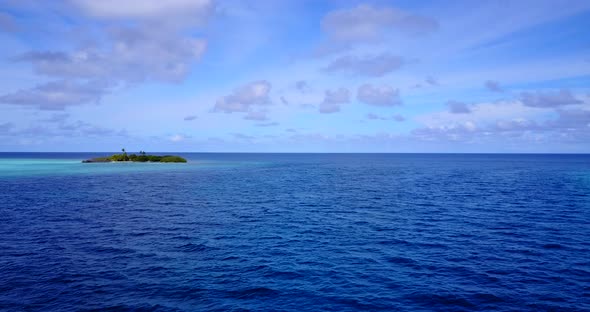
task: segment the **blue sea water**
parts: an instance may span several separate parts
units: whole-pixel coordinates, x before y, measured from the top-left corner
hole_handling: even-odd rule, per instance
[[[141,311],[525,311],[590,311],[590,155],[483,155],[403,154],[186,154],[189,164],[83,164],[79,161],[99,154],[0,153],[0,311],[78,311],[82,310]]]

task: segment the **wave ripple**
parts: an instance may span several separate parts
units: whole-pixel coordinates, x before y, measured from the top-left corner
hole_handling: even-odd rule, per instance
[[[590,306],[590,155],[317,155],[195,154],[186,156],[193,161],[218,162],[216,166],[190,166],[170,171],[127,167],[122,172],[55,174],[0,177],[0,310],[79,311],[185,311],[268,310],[291,311],[589,311]]]

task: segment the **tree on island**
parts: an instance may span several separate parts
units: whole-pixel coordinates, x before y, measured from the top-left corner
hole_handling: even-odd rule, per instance
[[[126,152],[125,148],[120,149],[122,150],[123,154],[123,160],[125,161],[129,161],[129,158]]]

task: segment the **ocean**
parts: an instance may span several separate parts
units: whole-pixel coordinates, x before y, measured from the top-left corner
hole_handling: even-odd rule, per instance
[[[190,161],[186,164],[103,163],[81,164],[81,160],[109,153],[0,153],[0,310],[13,311],[249,311],[590,311],[590,155],[426,154],[228,154],[206,153],[179,154]]]

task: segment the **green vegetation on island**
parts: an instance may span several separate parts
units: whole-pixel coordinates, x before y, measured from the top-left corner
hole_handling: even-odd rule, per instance
[[[172,163],[185,163],[188,161],[186,159],[179,156],[171,155],[157,156],[159,155],[147,155],[144,151],[140,151],[139,154],[130,154],[128,155],[125,149],[122,149],[123,154],[115,154],[111,156],[93,158],[88,160],[84,160],[81,162],[86,163],[113,162],[149,162]]]

